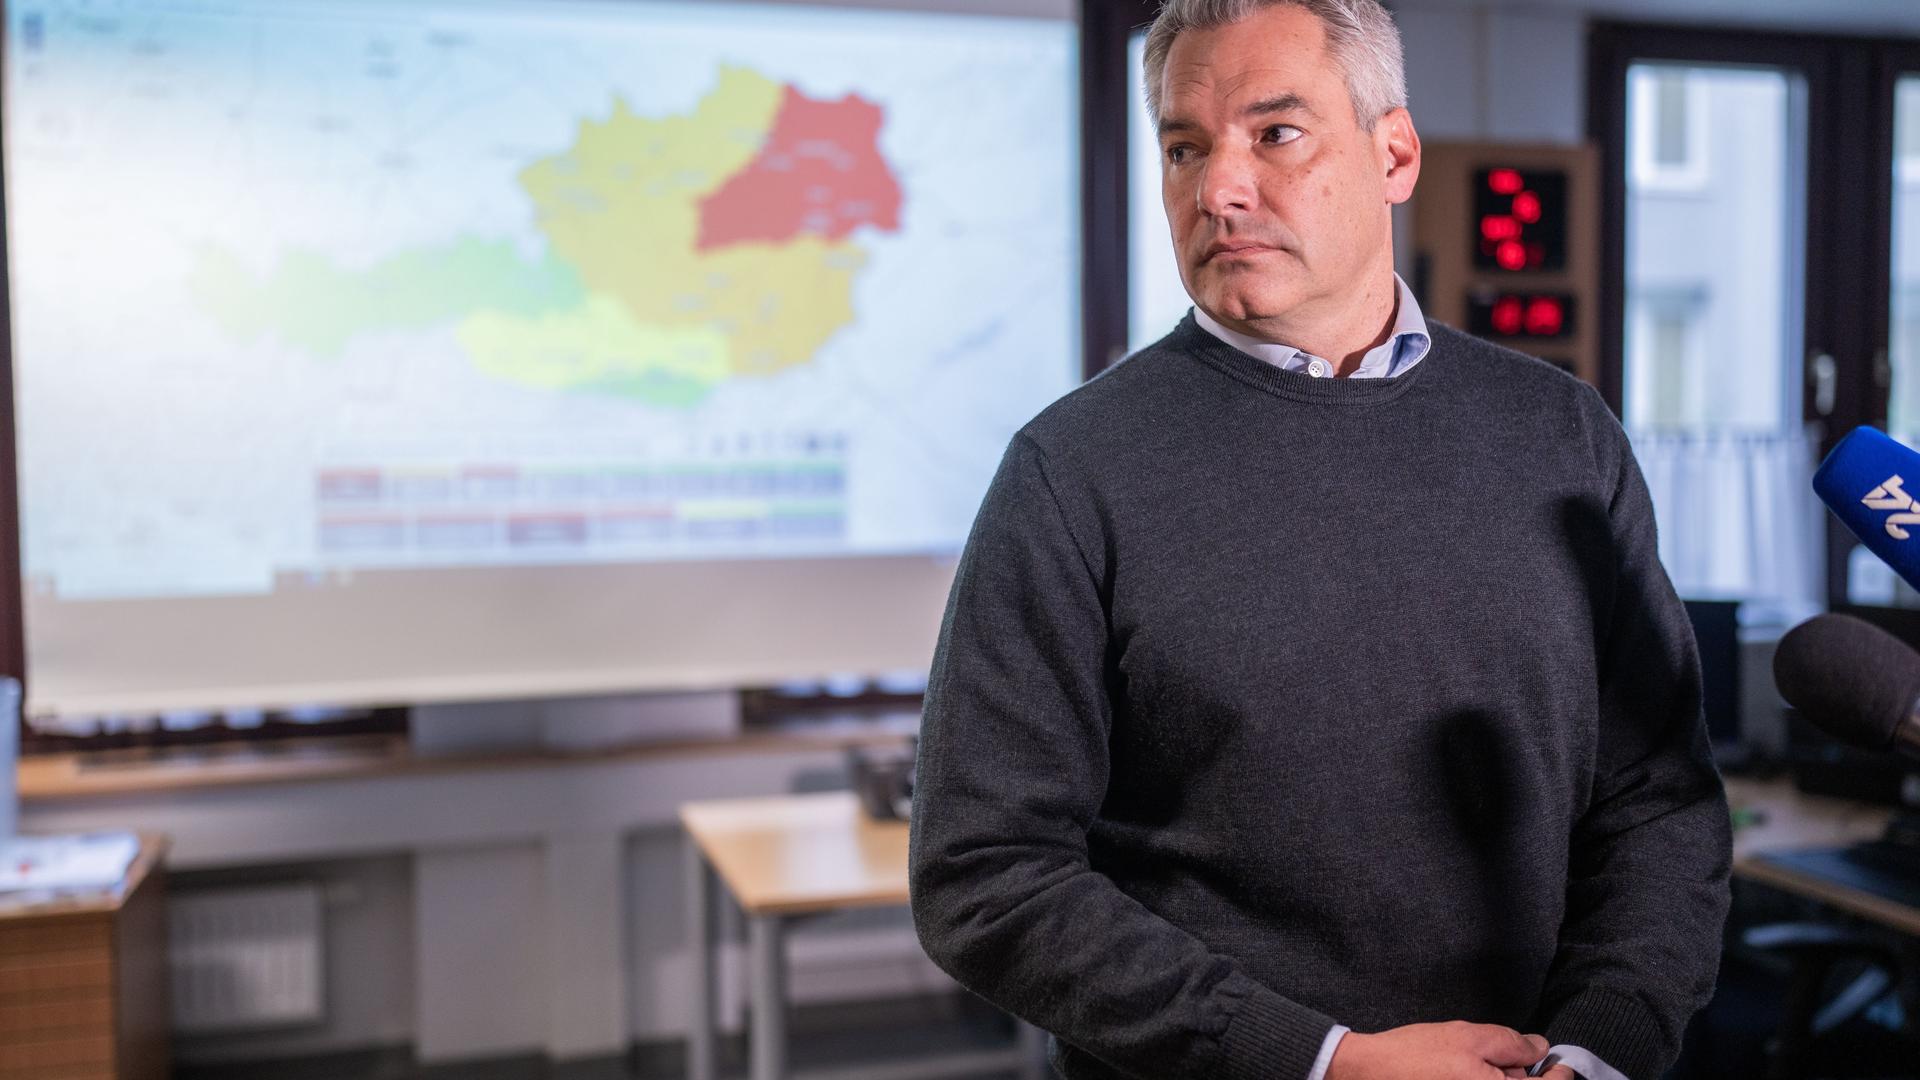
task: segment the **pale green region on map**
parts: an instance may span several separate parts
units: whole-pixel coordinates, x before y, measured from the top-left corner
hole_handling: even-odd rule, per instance
[[[203,251],[189,286],[200,302],[231,333],[247,341],[272,333],[288,345],[324,357],[338,356],[354,336],[373,332],[417,330],[455,321],[479,310],[526,316],[577,307],[586,296],[577,272],[551,255],[530,262],[509,242],[467,238],[445,247],[400,253],[366,268],[343,268],[323,256],[303,251],[287,255],[265,278],[255,274],[230,253],[214,247]]]
[[[636,323],[622,303],[610,297],[593,295],[575,309],[529,316],[492,312],[475,313],[462,321],[455,332],[479,371],[521,384],[552,390],[583,391],[631,397],[662,406],[685,407],[699,403],[730,375],[729,342],[719,331],[706,327],[655,327]]]

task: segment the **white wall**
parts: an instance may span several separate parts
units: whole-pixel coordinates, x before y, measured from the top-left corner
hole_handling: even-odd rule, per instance
[[[1579,142],[1585,134],[1585,15],[1577,11],[1518,9],[1506,4],[1430,4],[1407,0],[1392,4],[1405,46],[1410,107],[1422,137],[1431,140],[1493,140],[1523,142]]]

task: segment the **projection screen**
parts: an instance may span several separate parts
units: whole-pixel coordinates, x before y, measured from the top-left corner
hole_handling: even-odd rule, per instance
[[[380,704],[727,686],[838,673],[924,670],[970,517],[1012,432],[1081,376],[1077,39],[1069,3],[851,6],[558,0],[401,2],[353,0],[41,0],[6,4],[5,160],[31,715],[310,704]]]

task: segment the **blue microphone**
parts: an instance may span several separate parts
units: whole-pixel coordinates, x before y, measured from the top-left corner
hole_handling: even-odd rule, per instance
[[[1813,487],[1818,496],[1862,543],[1916,589],[1920,589],[1920,495],[1920,454],[1876,429],[1863,426],[1846,435],[1814,474]]]

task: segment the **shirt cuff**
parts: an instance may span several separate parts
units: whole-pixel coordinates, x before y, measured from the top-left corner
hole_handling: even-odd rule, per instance
[[[1342,1037],[1351,1029],[1343,1025],[1336,1025],[1327,1033],[1312,1067],[1304,1080],[1324,1080],[1326,1074]],[[1592,1080],[1614,1080],[1611,1076]]]
[[[1609,1066],[1599,1058],[1583,1048],[1564,1044],[1550,1047],[1548,1056],[1530,1069],[1529,1076],[1540,1076],[1553,1066],[1563,1064],[1573,1069],[1581,1080],[1628,1080],[1625,1076]],[[1350,1029],[1343,1025],[1336,1025],[1329,1031],[1305,1080],[1324,1080],[1340,1041]]]
[[[1547,1057],[1533,1067],[1529,1072],[1528,1076],[1539,1076],[1555,1065],[1565,1065],[1573,1069],[1582,1080],[1628,1080],[1625,1076],[1609,1066],[1591,1052],[1576,1046],[1562,1044],[1550,1047]],[[1321,1080],[1317,1075],[1309,1080]]]

